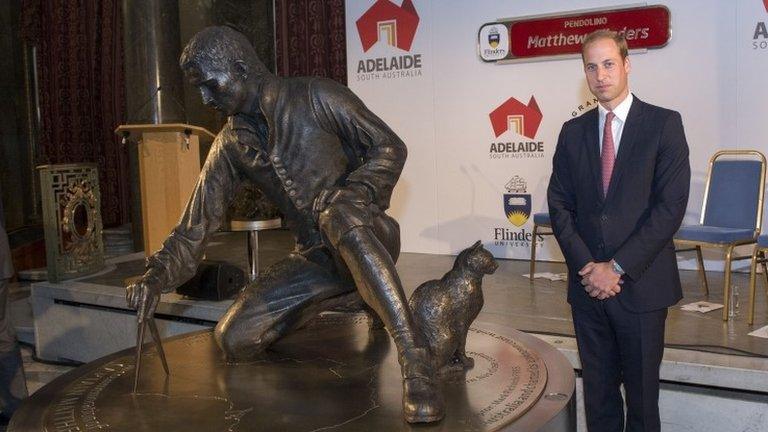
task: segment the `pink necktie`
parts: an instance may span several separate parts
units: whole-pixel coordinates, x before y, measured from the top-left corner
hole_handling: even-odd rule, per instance
[[[612,129],[612,121],[615,116],[613,112],[609,111],[606,116],[605,124],[603,134],[601,159],[602,175],[602,183],[604,196],[606,195],[609,187],[614,166],[615,160],[615,150]]]

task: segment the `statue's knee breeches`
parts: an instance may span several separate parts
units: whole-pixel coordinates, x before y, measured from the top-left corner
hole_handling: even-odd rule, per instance
[[[331,244],[332,247],[337,248],[345,234],[354,228],[364,226],[371,227],[372,216],[370,206],[347,202],[341,202],[331,203],[319,216],[318,223],[321,231]]]
[[[220,321],[214,329],[214,338],[217,344],[229,360],[244,359],[249,359],[259,352],[263,351],[263,346],[257,346],[256,344],[245,341],[237,331],[228,324]]]
[[[354,286],[349,284],[330,271],[298,254],[292,255],[270,266],[252,283],[245,288],[220,320],[214,332],[216,342],[229,359],[249,359],[257,356],[274,342],[292,329],[318,314],[316,305],[326,299],[354,290]]]
[[[219,346],[229,359],[250,359],[266,349],[279,335],[272,330],[277,321],[266,310],[266,304],[257,304],[253,297],[255,293],[244,291],[240,295],[220,320],[214,331],[214,338]]]
[[[327,207],[320,215],[318,221],[320,229],[332,248],[337,249],[345,235],[353,229],[361,227],[369,229],[384,246],[395,261],[399,255],[400,243],[400,236],[398,223],[382,211],[375,205],[365,205],[354,202],[337,201]]]

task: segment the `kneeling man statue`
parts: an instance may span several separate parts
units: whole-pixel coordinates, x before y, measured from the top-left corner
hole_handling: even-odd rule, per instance
[[[406,421],[414,423],[439,421],[444,415],[444,404],[437,386],[429,352],[415,332],[413,321],[395,265],[400,249],[399,225],[386,214],[393,188],[402,170],[408,152],[402,140],[346,87],[324,78],[277,78],[267,70],[244,35],[228,27],[210,27],[196,34],[184,49],[179,63],[190,83],[199,89],[204,103],[230,116],[215,140],[183,216],[160,250],[148,259],[146,272],[140,280],[127,288],[128,305],[152,316],[162,293],[169,292],[193,276],[210,237],[222,224],[228,204],[241,180],[253,182],[280,210],[297,243],[295,251],[263,272],[258,279],[245,288],[215,328],[215,339],[227,358],[234,361],[254,358],[283,336],[322,312],[322,302],[356,291],[383,322],[396,345],[403,378],[403,410]]]

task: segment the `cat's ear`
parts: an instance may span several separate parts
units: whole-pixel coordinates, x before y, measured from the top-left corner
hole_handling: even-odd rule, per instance
[[[473,250],[476,250],[482,247],[482,243],[481,240],[478,240],[472,247]]]

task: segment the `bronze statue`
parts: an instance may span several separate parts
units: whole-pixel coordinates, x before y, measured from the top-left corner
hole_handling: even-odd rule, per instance
[[[279,78],[271,74],[257,56],[247,38],[228,27],[210,27],[196,34],[184,49],[179,63],[190,83],[199,88],[204,103],[227,114],[230,118],[215,140],[183,217],[159,250],[147,260],[147,270],[140,281],[127,287],[127,303],[144,317],[153,315],[161,293],[169,292],[193,275],[209,238],[221,225],[234,190],[241,181],[250,180],[277,206],[296,238],[296,249],[288,257],[270,267],[242,291],[215,329],[215,338],[228,360],[254,359],[278,339],[316,316],[328,300],[357,290],[369,307],[380,317],[397,346],[403,379],[403,407],[405,419],[412,423],[437,421],[443,417],[443,398],[436,384],[428,349],[420,344],[395,265],[400,250],[399,225],[386,214],[393,188],[400,175],[408,152],[402,140],[346,87],[321,77]]]
[[[457,256],[453,268],[440,279],[427,281],[419,286],[408,301],[414,317],[416,328],[425,339],[433,358],[435,370],[443,376],[461,372],[474,366],[474,360],[466,355],[465,348],[467,333],[471,324],[476,318],[482,308],[484,302],[481,286],[484,275],[494,273],[498,266],[491,253],[484,248],[479,240],[474,245],[464,250]]]

